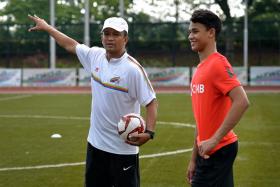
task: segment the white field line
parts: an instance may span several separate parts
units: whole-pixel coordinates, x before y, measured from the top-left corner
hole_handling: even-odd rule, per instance
[[[53,116],[37,115],[0,115],[0,118],[27,118],[44,119],[54,119],[71,120],[89,120],[89,117],[83,117],[67,116]]]
[[[0,98],[0,101],[3,101],[12,100],[25,98],[32,97],[32,95],[20,95],[16,96],[6,97]]]
[[[167,124],[171,125],[176,126],[188,127],[195,128],[195,125],[194,125],[187,123],[173,122],[169,122],[157,121],[157,124]]]
[[[0,172],[3,171],[7,171],[24,170],[41,169],[54,168],[67,167],[72,166],[76,166],[85,165],[85,162],[77,162],[75,163],[62,163],[60,164],[44,165],[31,166],[19,167],[1,168],[0,167]],[[179,154],[188,152],[192,151],[192,148],[188,149],[184,149],[173,151],[160,153],[147,155],[142,155],[139,157],[140,159],[149,158],[153,158],[166,156]]]
[[[39,115],[0,115],[0,118],[28,118],[45,119],[53,119],[70,120],[89,120],[89,117],[84,117],[66,116],[57,116]],[[171,122],[157,121],[157,124],[165,124],[169,125],[176,126],[188,127],[195,128],[195,125],[194,125],[187,123]]]
[[[4,168],[0,168],[0,172],[3,171],[21,170],[25,170],[38,169],[53,168],[57,168],[71,166],[76,166],[83,165],[86,163],[84,162],[77,162],[75,163],[63,163],[59,164],[45,165],[30,166],[22,167],[16,167]]]
[[[142,155],[139,157],[140,159],[149,158],[153,158],[165,156],[174,155],[182,153],[184,153],[192,151],[192,148],[188,148],[190,149],[183,149],[174,151],[159,153],[147,155]]]
[[[0,115],[0,118],[27,118],[46,119],[50,119],[75,120],[89,120],[89,118],[87,117],[77,117],[69,116],[71,117],[65,116],[53,116],[35,115]],[[75,163],[65,163],[50,165],[45,165],[31,166],[21,167],[1,168],[0,167],[0,171],[22,170],[36,169],[53,168],[72,166],[84,165],[86,163],[84,162],[79,162]],[[140,159],[147,158],[152,158],[165,156],[183,153],[188,152],[189,152],[193,149],[181,149],[183,150],[179,150],[168,152],[159,153],[147,155],[142,155],[141,154]],[[194,128],[195,126],[190,124],[174,122],[167,122],[159,121],[156,123],[161,124],[166,124],[176,126],[189,127]]]

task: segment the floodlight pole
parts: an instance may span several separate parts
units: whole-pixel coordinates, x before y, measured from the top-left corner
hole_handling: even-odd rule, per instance
[[[85,5],[84,3],[85,8],[84,23],[84,44],[90,47],[90,39],[89,35],[90,29],[89,24],[90,26],[89,19],[89,11],[90,13],[89,6],[89,0],[85,0]]]
[[[51,69],[55,69],[56,65],[56,47],[54,38],[50,36],[50,41],[49,39],[50,43],[50,67]],[[52,27],[55,27],[55,0],[50,0],[50,23]]]
[[[243,54],[244,60],[244,68],[246,73],[245,75],[247,84],[248,82],[248,54],[248,0],[245,0],[244,21],[244,39],[243,43],[244,55]]]
[[[124,17],[124,0],[119,0],[119,5],[120,17]]]

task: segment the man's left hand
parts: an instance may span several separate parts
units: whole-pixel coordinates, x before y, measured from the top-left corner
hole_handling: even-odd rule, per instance
[[[146,133],[140,133],[142,134],[132,135],[129,137],[129,140],[126,140],[126,143],[131,144],[129,145],[140,146],[144,144],[149,140],[150,140],[150,134]]]

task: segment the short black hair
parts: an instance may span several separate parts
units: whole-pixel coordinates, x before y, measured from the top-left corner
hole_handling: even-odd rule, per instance
[[[195,10],[192,15],[190,20],[194,23],[200,23],[204,25],[208,29],[214,28],[215,29],[216,37],[218,36],[220,32],[222,27],[222,23],[219,17],[211,11],[204,9],[197,9],[199,10]]]
[[[128,32],[126,31],[122,31],[124,36],[128,36]]]

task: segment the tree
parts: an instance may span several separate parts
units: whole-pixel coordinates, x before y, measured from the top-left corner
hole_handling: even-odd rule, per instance
[[[5,7],[0,10],[0,55],[9,57],[17,55],[28,54],[32,51],[38,53],[48,54],[48,40],[49,36],[45,32],[32,33],[28,33],[28,28],[31,27],[32,21],[31,23],[27,16],[29,14],[33,15],[35,14],[44,19],[49,21],[50,12],[49,7],[49,0],[0,0],[0,2],[7,3]],[[55,7],[56,11],[56,26],[64,33],[82,42],[83,40],[84,0],[55,0],[56,4]],[[90,20],[92,27],[90,35],[93,36],[92,42],[97,42],[100,38],[100,25],[107,17],[114,16],[119,16],[119,1],[113,0],[89,0],[90,8]],[[139,17],[135,13],[127,11],[132,5],[132,0],[124,0],[125,11],[125,15],[127,18],[132,17],[136,20],[148,20],[146,15],[141,13]],[[58,53],[62,52],[61,48],[57,48]]]
[[[44,19],[49,20],[49,0],[0,0],[0,2],[6,2],[7,4],[3,11],[1,11],[0,16],[7,16],[8,18],[5,23],[11,22],[20,24],[29,23],[27,16],[29,14],[36,14]],[[56,11],[57,23],[75,23],[80,22],[83,18],[82,11],[84,8],[84,0],[55,0],[56,4]],[[99,20],[103,21],[106,18],[110,16],[117,16],[119,12],[119,1],[113,0],[89,0],[90,6],[91,20],[94,21]],[[124,0],[125,12],[127,16],[127,11],[132,5],[132,0]]]
[[[253,1],[251,4],[249,11],[249,16],[252,21],[261,21],[265,20],[270,21],[279,21],[280,19],[280,1],[278,0],[264,0],[262,1]]]
[[[218,5],[222,11],[222,14],[219,16],[221,17],[225,20],[222,21],[224,22],[223,27],[223,32],[225,35],[225,54],[229,59],[233,59],[234,53],[233,54],[234,49],[233,40],[233,30],[234,18],[232,17],[230,9],[228,0],[200,0],[202,1],[198,1],[193,5],[195,9],[196,8],[201,6],[201,4],[204,4],[209,6]],[[219,43],[220,45],[222,44],[220,43]]]
[[[265,59],[265,64],[272,64],[279,65],[280,53],[280,11],[279,13],[280,7],[280,1],[276,0],[265,0],[261,1],[254,1],[248,12],[250,22],[249,27],[248,33],[249,31],[249,39],[250,49],[255,55],[255,65],[262,65],[262,60]]]

